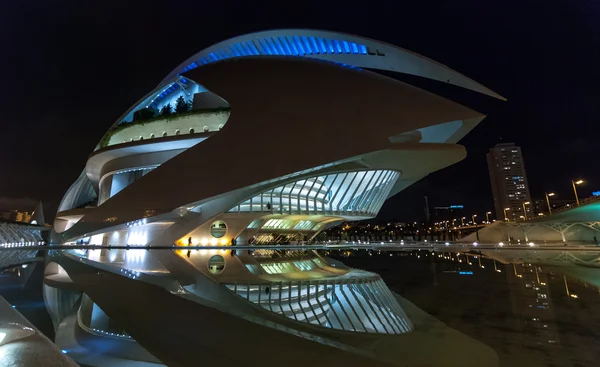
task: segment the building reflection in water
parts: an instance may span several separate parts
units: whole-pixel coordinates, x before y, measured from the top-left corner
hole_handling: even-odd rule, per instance
[[[554,361],[560,358],[559,353],[560,338],[557,329],[555,312],[547,274],[542,268],[530,263],[514,264],[507,265],[506,277],[509,289],[510,303],[515,323],[514,327],[517,332],[518,342],[524,349],[544,354],[539,358],[547,362]]]
[[[594,311],[600,304],[600,288],[592,283],[594,278],[600,280],[600,269],[589,266],[581,267],[573,263],[551,262],[528,250],[516,256],[515,251],[499,251],[479,253],[435,252],[427,250],[418,250],[406,253],[390,253],[383,251],[372,251],[368,257],[355,252],[343,255],[348,266],[361,267],[378,272],[392,289],[450,326],[492,347],[499,354],[501,366],[596,366],[600,355],[593,346],[600,335],[600,315]],[[554,253],[551,258],[565,258]]]
[[[476,253],[434,252],[427,250],[398,252],[345,250],[320,253],[335,258],[340,256],[347,265],[379,273],[390,289],[449,326],[491,347],[498,354],[501,366],[596,366],[600,353],[594,346],[600,335],[600,315],[597,311],[600,301],[599,268],[555,261],[569,257],[565,255],[551,257],[553,261],[530,252],[526,255],[503,251]],[[115,250],[74,250],[83,258],[127,269],[134,276],[139,276],[139,271],[162,272],[160,263],[154,261],[149,251],[137,249]],[[126,330],[116,323],[96,304],[85,295],[81,298],[78,317],[88,332],[100,340],[103,335],[131,344],[131,339]],[[66,305],[74,305],[81,294],[75,284],[71,291],[45,286],[46,299],[59,298]],[[222,254],[225,259],[234,258],[230,253],[218,250],[193,251],[191,260]],[[59,265],[53,275],[45,274],[48,285],[64,280]],[[20,267],[5,271],[6,275],[17,275],[31,269]],[[267,299],[272,300],[279,292],[278,288],[270,288]],[[72,307],[54,310],[58,314],[70,314]],[[158,362],[148,355],[146,361]],[[257,255],[266,262],[268,257]],[[591,255],[577,256],[591,259]]]

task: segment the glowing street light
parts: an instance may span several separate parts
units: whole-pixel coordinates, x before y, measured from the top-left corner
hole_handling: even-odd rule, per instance
[[[509,218],[507,217],[507,213],[505,212],[510,211],[510,208],[505,208],[503,209],[504,211],[504,215],[505,221],[509,222]]]
[[[525,206],[530,204],[530,202],[524,202],[523,205],[524,219],[525,221],[529,220],[527,219],[526,208]]]
[[[555,193],[547,193],[545,194],[548,208],[549,212],[549,214],[552,214],[551,207],[550,203],[549,198],[550,197],[555,195]]]
[[[479,240],[479,236],[477,222],[476,224],[475,218],[477,215],[478,214],[474,214],[473,216],[472,214],[472,219],[474,226],[475,224],[475,228],[476,238],[478,242]]]
[[[489,214],[491,214],[491,212],[486,212],[486,222],[489,223]]]
[[[567,280],[565,275],[563,275],[564,283],[565,287],[566,295],[572,298],[577,298],[579,297],[575,294],[571,293],[568,287]]]
[[[577,192],[576,185],[579,185],[584,183],[584,180],[580,180],[582,179],[576,181],[572,180],[572,184],[576,200],[577,206],[581,205],[580,204],[580,203]]]

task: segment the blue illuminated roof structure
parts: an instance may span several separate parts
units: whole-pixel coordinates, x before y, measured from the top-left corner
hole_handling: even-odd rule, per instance
[[[186,60],[173,70],[159,85],[163,85],[178,75],[201,66],[226,59],[253,56],[294,56],[325,60],[356,67],[375,69],[397,72],[419,76],[458,86],[504,100],[504,98],[484,86],[465,76],[439,63],[410,51],[380,41],[338,32],[303,29],[285,29],[256,32],[240,36],[218,43],[199,52]]]
[[[116,121],[115,126],[123,122],[131,121],[135,111],[148,107],[159,109],[167,103],[172,103],[172,99],[182,94],[186,82],[191,82],[180,75],[202,66],[229,59],[248,57],[301,57],[335,63],[341,67],[356,69],[367,68],[374,71],[381,70],[414,75],[458,86],[504,100],[500,95],[471,79],[435,61],[410,51],[376,40],[338,32],[304,29],[284,29],[257,32],[239,36],[220,42],[197,53],[183,62],[169,73],[156,88],[132,106]],[[444,128],[436,128],[429,132],[437,131],[444,132]],[[195,84],[194,88],[205,91],[203,87]]]
[[[330,54],[344,54],[367,55],[367,45],[341,40],[310,36],[279,36],[277,37],[269,37],[253,40],[247,40],[225,46],[204,56],[184,67],[181,72],[185,72],[196,68],[201,64],[203,65],[225,59],[237,57],[265,55],[276,56],[306,56]]]

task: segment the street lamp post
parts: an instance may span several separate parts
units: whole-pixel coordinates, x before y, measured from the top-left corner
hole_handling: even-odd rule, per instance
[[[503,209],[504,211],[504,220],[508,222],[510,221],[508,217],[507,218],[507,213],[505,212],[510,211],[510,208],[505,208]]]
[[[551,206],[550,204],[549,197],[553,196],[556,194],[554,193],[546,193],[545,196],[546,194],[546,199],[549,212],[549,214],[552,214]]]
[[[491,212],[486,212],[486,222],[489,223],[489,214],[491,214]]]
[[[477,224],[475,220],[475,217],[477,217],[477,214],[473,214],[475,215],[472,215],[472,219],[474,226],[475,224],[476,238],[479,243],[479,237],[478,228]]]
[[[525,205],[529,205],[531,203],[529,202],[524,202],[522,206],[523,206],[524,216],[524,220],[526,221],[528,220],[526,212],[526,208]]]
[[[581,179],[576,181],[572,180],[572,184],[576,200],[577,206],[581,205],[580,204],[580,203],[577,192],[576,185],[579,185],[585,182]]]
[[[467,219],[465,217],[461,217],[461,226],[464,226],[464,219]]]

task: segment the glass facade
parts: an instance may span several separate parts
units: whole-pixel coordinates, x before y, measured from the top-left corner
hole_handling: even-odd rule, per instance
[[[269,229],[287,229],[291,228],[294,222],[295,221],[289,220],[269,219],[262,227],[262,228]]]
[[[365,171],[346,172],[315,177],[299,180],[267,191],[241,203],[228,212],[264,212],[286,214],[329,214],[351,216],[362,216],[371,217],[376,215],[400,175],[397,171],[385,170],[371,170]],[[306,223],[298,223],[302,228]],[[269,225],[270,220],[262,227]]]
[[[317,258],[318,259],[303,260],[286,262],[268,263],[264,263],[260,264],[261,268],[268,274],[280,274],[296,272],[301,271],[308,271],[316,269],[325,265],[321,260]],[[318,264],[315,260],[319,260]]]
[[[309,271],[318,268],[318,266],[311,260],[302,260],[300,261],[295,261],[293,262],[296,267],[302,271]]]
[[[268,310],[298,321],[335,329],[358,332],[392,334],[403,334],[413,330],[414,326],[379,276],[370,273],[354,270],[355,274],[351,277],[347,278],[295,281],[289,281],[255,284],[226,284],[227,287],[241,297],[258,305]]]
[[[314,223],[311,221],[303,220],[299,222],[294,226],[295,231],[296,230],[309,230],[313,228],[314,227]]]

